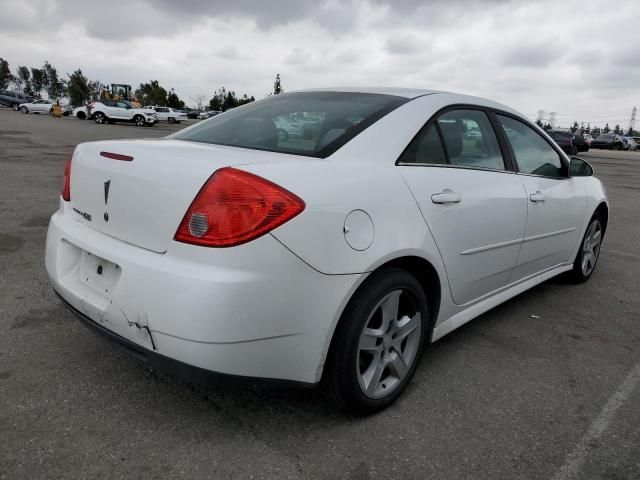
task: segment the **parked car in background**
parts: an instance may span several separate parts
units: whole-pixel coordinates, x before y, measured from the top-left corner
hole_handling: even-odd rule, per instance
[[[164,369],[201,382],[240,379],[250,385],[276,383],[310,387],[323,381],[339,406],[359,414],[371,414],[392,404],[409,384],[425,346],[515,296],[562,273],[575,283],[587,281],[595,271],[610,212],[605,190],[586,160],[571,158],[524,116],[506,106],[476,97],[424,90],[371,88],[304,91],[276,95],[230,111],[162,139],[97,141],[78,145],[66,164],[63,190],[46,236],[45,267],[53,287],[63,302],[87,327],[121,345],[126,351],[153,368]],[[274,118],[294,118],[316,125],[302,138],[280,139]],[[465,130],[480,131],[480,138],[467,139]],[[103,362],[99,368],[118,368],[114,362]]]
[[[27,96],[17,92],[11,91],[0,91],[0,105],[13,108],[16,112],[19,108],[20,104],[31,102],[33,99],[33,97]]]
[[[640,136],[637,136],[632,138],[636,141],[636,150],[640,150]]]
[[[623,145],[623,149],[626,150],[633,151],[637,150],[638,146],[638,145],[633,137],[624,136],[622,137]]]
[[[155,106],[150,108],[156,112],[159,121],[166,121],[171,124],[176,123],[178,124],[182,121],[188,120],[187,114],[181,111],[169,107]]]
[[[624,146],[622,139],[619,135],[611,133],[606,133],[598,136],[591,142],[591,147],[598,149],[622,150]]]
[[[223,112],[210,110],[208,111],[199,112],[201,113],[198,115],[198,119],[208,119],[221,113]]]
[[[89,118],[88,113],[87,106],[81,106],[74,109],[73,108],[72,115],[75,117],[82,120]]]
[[[19,104],[19,109],[23,114],[32,113],[50,113],[54,103],[53,101],[40,99],[32,102],[25,103]]]
[[[571,132],[559,131],[554,131],[552,130],[547,132],[551,137],[562,150],[569,155],[576,155],[578,151],[577,146],[573,142],[574,136]]]
[[[589,144],[583,136],[577,133],[574,133],[570,131],[560,130],[551,130],[549,133],[560,146],[560,143],[567,144],[566,140],[570,140],[570,145],[562,149],[569,154],[574,155],[579,152],[587,152],[590,148]]]
[[[152,109],[136,108],[129,102],[124,100],[102,100],[90,104],[87,109],[88,116],[94,120],[98,124],[121,122],[127,122],[136,124],[138,126],[154,126],[158,121],[157,114]]]
[[[589,134],[584,134],[583,137],[586,143],[587,142],[590,146],[593,139],[593,137]]]
[[[191,110],[187,112],[187,115],[188,119],[198,119],[201,112],[202,111],[196,110]]]

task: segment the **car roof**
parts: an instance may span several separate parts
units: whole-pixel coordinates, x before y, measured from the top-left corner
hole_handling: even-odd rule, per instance
[[[327,88],[316,88],[291,91],[290,93],[317,92],[334,92],[357,93],[366,93],[388,95],[393,95],[413,99],[423,96],[436,95],[446,95],[450,96],[450,104],[466,104],[477,105],[501,110],[515,114],[523,118],[527,118],[517,111],[510,107],[495,101],[479,97],[440,90],[420,89],[393,87],[329,87]]]
[[[394,87],[329,87],[327,88],[317,88],[298,90],[294,92],[334,92],[357,93],[366,93],[398,96],[408,98],[414,98],[425,95],[436,93],[440,93],[439,91],[423,89],[417,89]]]

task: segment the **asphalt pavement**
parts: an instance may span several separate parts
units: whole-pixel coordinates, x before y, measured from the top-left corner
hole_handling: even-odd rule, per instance
[[[44,267],[44,248],[48,219],[57,208],[65,161],[77,143],[96,139],[161,137],[183,126],[143,128],[127,125],[96,125],[89,121],[21,114],[0,109],[0,479],[80,478],[131,479],[173,478],[410,479],[640,479],[640,153],[592,151],[585,155],[605,184],[611,203],[610,221],[597,270],[589,282],[578,286],[551,280],[481,316],[428,348],[410,387],[392,408],[369,418],[350,418],[338,413],[319,391],[268,391],[205,389],[148,370],[88,331],[60,303],[49,286]]]

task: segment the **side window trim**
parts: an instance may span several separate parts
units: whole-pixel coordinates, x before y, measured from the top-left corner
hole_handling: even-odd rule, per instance
[[[452,166],[450,159],[450,156],[448,151],[447,146],[442,133],[441,128],[436,117],[433,122],[432,127],[427,128],[424,133],[427,134],[430,128],[435,128],[436,131],[445,156],[446,164],[443,166]]]
[[[395,163],[396,166],[432,167],[443,168],[467,169],[512,174],[516,173],[513,161],[509,153],[503,150],[502,127],[498,131],[492,117],[494,110],[480,105],[464,104],[453,104],[442,108],[434,113],[417,132],[401,153]],[[451,111],[457,110],[474,110],[484,112],[487,116],[499,144],[505,166],[504,169],[497,169],[486,167],[463,165],[455,165],[451,164],[449,154],[440,128],[437,121],[439,117]],[[443,164],[418,163],[414,162],[404,162],[403,159],[408,151],[415,141],[427,133],[431,127],[435,127],[444,152],[447,163]]]
[[[505,168],[515,173],[519,173],[519,169],[516,161],[515,160],[515,155],[503,129],[498,119],[495,111],[491,110],[487,110],[487,114],[499,144],[505,163]]]

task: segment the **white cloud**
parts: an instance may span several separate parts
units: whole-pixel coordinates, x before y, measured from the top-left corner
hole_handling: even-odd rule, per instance
[[[636,34],[640,8],[637,2],[618,4],[613,8],[593,0],[540,1],[536,2],[463,0],[459,1],[377,0],[288,0],[267,3],[259,0],[212,1],[130,0],[109,2],[108,6],[79,0],[6,0],[3,9],[15,13],[0,19],[0,54],[14,68],[18,65],[39,66],[47,59],[63,73],[81,67],[88,76],[107,82],[137,84],[154,78],[186,99],[201,93],[209,96],[220,86],[260,98],[270,91],[276,73],[280,73],[286,90],[337,85],[389,85],[440,89],[485,96],[510,105],[532,117],[538,109],[560,112],[559,121],[583,120],[625,124],[632,106],[640,104],[640,35]]]

